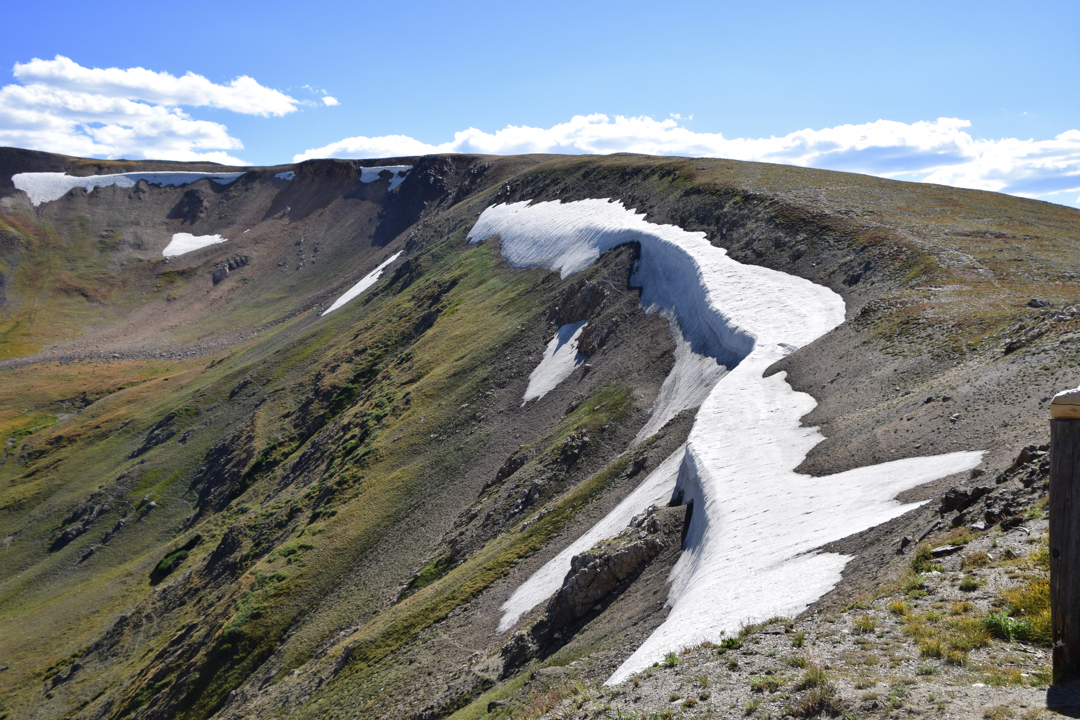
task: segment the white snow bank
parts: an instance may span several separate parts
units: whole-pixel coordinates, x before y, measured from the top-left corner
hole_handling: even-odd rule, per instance
[[[290,181],[295,178],[295,171],[286,171],[279,173],[275,174],[275,178]]]
[[[382,172],[387,171],[391,173],[390,183],[388,191],[394,190],[397,186],[401,184],[412,168],[411,165],[397,166],[361,167],[361,183],[371,183],[379,180]]]
[[[212,245],[226,242],[228,238],[224,238],[219,235],[195,236],[188,233],[176,233],[162,252],[163,257],[174,257]]]
[[[357,297],[377,282],[385,269],[401,255],[401,250],[387,259],[342,295],[327,309],[319,316],[324,316],[344,305],[351,300]]]
[[[569,376],[586,358],[577,351],[577,342],[588,321],[562,325],[547,346],[540,362],[530,375],[529,383],[524,395],[522,405],[526,404],[529,400],[541,398]]]
[[[142,179],[149,184],[164,186],[180,186],[193,183],[202,179],[209,179],[222,184],[229,184],[245,173],[241,172],[219,173],[184,172],[173,172],[139,172],[81,177],[70,176],[65,173],[47,172],[18,173],[12,176],[13,183],[16,188],[26,193],[34,206],[61,198],[73,188],[81,187],[89,194],[94,188],[114,185],[123,188],[131,188]]]
[[[589,265],[604,251],[631,240],[641,244],[641,258],[630,281],[642,289],[642,306],[666,314],[676,326],[677,360],[649,421],[705,396],[684,450],[669,457],[663,467],[679,464],[677,484],[685,503],[695,503],[684,552],[672,574],[668,619],[608,680],[617,683],[674,650],[735,631],[745,621],[799,613],[837,583],[849,556],[813,552],[818,547],[886,521],[913,507],[892,500],[900,491],[977,465],[983,453],[973,452],[902,460],[817,479],[793,471],[822,438],[816,429],[801,426],[799,420],[816,405],[811,395],[793,392],[781,372],[765,379],[762,372],[778,359],[838,326],[844,319],[844,300],[831,290],[781,272],[735,262],[699,234],[668,225],[653,225],[619,203],[588,199],[581,202],[498,205],[485,210],[468,238],[473,241],[499,235],[503,254],[514,267],[539,266],[561,270],[564,277]],[[504,605],[503,631],[554,591],[569,567],[569,557],[624,528],[627,520],[648,505],[642,497],[612,513],[577,543],[527,580]],[[670,483],[659,469],[645,481]],[[664,495],[663,485],[642,495]],[[708,370],[696,383],[694,373]]]

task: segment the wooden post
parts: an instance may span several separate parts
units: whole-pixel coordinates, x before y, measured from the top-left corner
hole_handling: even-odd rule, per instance
[[[1052,654],[1054,675],[1058,677],[1069,668],[1073,670],[1080,669],[1080,388],[1059,394],[1051,404],[1051,431],[1049,509],[1050,595],[1053,649]]]

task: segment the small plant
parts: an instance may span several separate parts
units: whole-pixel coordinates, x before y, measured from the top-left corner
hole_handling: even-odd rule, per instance
[[[710,685],[709,679],[707,675],[703,673],[695,676],[695,680],[700,684],[702,688],[708,688]]]
[[[933,557],[931,548],[927,545],[920,545],[916,550],[910,563],[911,570],[917,575],[935,571],[939,572],[943,571],[943,567],[933,562]]]
[[[809,662],[804,656],[792,656],[785,659],[785,661],[789,666],[797,668],[804,669],[809,666]]]
[[[980,568],[988,566],[991,561],[988,553],[984,551],[979,551],[963,556],[961,560],[961,569],[966,570],[974,568]]]
[[[737,658],[733,658],[728,661],[726,666],[728,670],[733,671],[737,670],[739,667],[739,662]]]
[[[982,584],[974,575],[966,575],[959,583],[959,589],[964,592],[972,592],[978,589]]]
[[[1013,617],[1022,616],[1029,626],[1028,634],[1023,639],[1045,645],[1049,645],[1051,641],[1051,623],[1049,607],[1049,577],[1036,577],[1023,585],[1002,592],[1000,597]]]
[[[674,652],[669,652],[664,655],[663,666],[666,667],[671,668],[679,665],[680,661],[676,653]]]
[[[691,697],[688,697],[681,702],[681,707],[685,709],[690,709],[694,708],[697,704],[697,700]]]
[[[940,638],[933,638],[919,643],[920,657],[929,658],[944,658],[946,649]]]
[[[761,702],[755,699],[749,702],[744,706],[743,711],[745,716],[749,716],[755,713],[759,709],[761,708]]]
[[[737,637],[730,637],[722,640],[720,648],[721,653],[728,650],[736,650],[742,647],[742,640]]]
[[[711,690],[704,690],[699,693],[698,699],[702,701],[707,701],[711,696]]]
[[[916,674],[920,676],[926,676],[935,675],[940,673],[940,668],[934,665],[926,664],[919,664],[916,668]]]
[[[1011,617],[1003,612],[997,613],[992,611],[985,619],[984,623],[987,630],[993,636],[1010,642],[1015,639],[1025,639],[1031,635],[1031,626],[1024,620]]]
[[[801,631],[793,634],[792,639],[792,646],[796,648],[803,648],[805,644],[806,632]]]
[[[757,677],[751,677],[749,681],[751,691],[757,693],[763,693],[767,691],[771,694],[777,692],[783,684],[784,678],[780,677],[766,676],[759,676]]]
[[[963,666],[967,660],[967,655],[966,653],[956,649],[950,649],[945,652],[944,660],[947,664],[955,666]]]
[[[999,706],[991,707],[984,711],[983,716],[984,720],[1008,720],[1016,716],[1014,712],[1011,708],[1003,705]]]
[[[974,608],[973,603],[966,601],[956,601],[951,604],[949,613],[952,615],[962,615],[970,613]]]
[[[671,693],[669,696],[669,702],[675,702],[679,700],[680,700],[680,696],[676,693]]]
[[[795,686],[795,690],[803,690],[822,687],[828,684],[829,680],[826,672],[822,666],[811,663],[800,680]]]
[[[889,602],[888,607],[889,611],[894,615],[901,618],[909,616],[912,612],[910,607],[902,600],[897,599]]]
[[[876,629],[876,619],[868,613],[861,616],[854,621],[853,624],[856,631],[861,634],[872,634]]]
[[[923,597],[927,594],[924,577],[920,574],[914,574],[903,581],[901,587],[901,591],[907,595],[912,599],[917,599]]]

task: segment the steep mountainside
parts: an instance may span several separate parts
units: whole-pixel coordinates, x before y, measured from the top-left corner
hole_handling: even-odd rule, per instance
[[[372,161],[323,160],[271,168],[90,160],[0,148],[0,669],[0,718],[479,717],[535,717],[546,711],[531,677],[575,663],[561,678],[589,682],[639,668],[787,609],[813,618],[895,586],[911,559],[897,548],[972,522],[969,486],[983,487],[986,518],[965,543],[1016,527],[1046,490],[1016,469],[1021,448],[1048,442],[1047,405],[1054,392],[1073,386],[1080,338],[1080,211],[1002,195],[763,164],[634,156],[434,156]],[[726,587],[761,584],[761,548],[780,536],[799,549],[776,563],[812,569],[756,589],[752,608],[725,600]],[[713,624],[687,632],[685,601],[708,576]],[[703,698],[662,712],[744,714]],[[727,439],[787,417],[768,443]],[[529,254],[547,242],[563,248],[573,264]],[[814,503],[858,494],[831,518]],[[785,336],[753,322],[778,315],[788,323]],[[862,470],[895,461],[888,484]],[[785,501],[794,519],[763,532]],[[608,524],[572,546],[640,487]],[[529,213],[542,207],[553,219],[527,229]],[[812,302],[831,315],[812,328]],[[773,500],[752,494],[773,479]],[[353,300],[331,306],[363,280]],[[543,588],[526,603],[518,588]]]

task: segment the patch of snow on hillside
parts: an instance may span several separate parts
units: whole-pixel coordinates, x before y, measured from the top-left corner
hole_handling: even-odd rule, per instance
[[[65,173],[47,172],[18,173],[12,176],[12,182],[16,188],[26,193],[34,206],[61,198],[72,189],[80,186],[89,194],[94,188],[112,186],[127,188],[134,187],[141,179],[152,185],[167,186],[180,186],[190,184],[202,179],[209,179],[221,184],[229,184],[244,174],[243,172],[215,173],[166,171],[162,172],[140,172],[80,177],[70,176]]]
[[[468,237],[474,242],[498,235],[504,257],[515,267],[542,266],[566,276],[591,264],[602,252],[627,242],[639,242],[642,254],[630,283],[641,288],[644,308],[665,314],[676,328],[677,362],[652,415],[667,414],[673,407],[701,405],[685,448],[664,461],[680,465],[672,492],[681,491],[684,503],[695,503],[684,551],[672,573],[668,618],[607,682],[616,683],[660,660],[667,652],[737,631],[742,623],[778,615],[796,615],[836,585],[850,556],[814,551],[823,545],[880,524],[916,506],[893,500],[901,491],[978,465],[982,452],[965,452],[895,461],[816,479],[793,471],[823,438],[816,428],[803,427],[799,420],[817,405],[810,395],[793,391],[781,372],[765,378],[764,371],[777,360],[844,322],[843,298],[829,289],[783,272],[738,263],[708,242],[703,233],[650,223],[618,202],[587,200],[578,202],[496,205],[484,211]],[[503,630],[554,591],[569,568],[569,555],[560,555],[524,583],[503,606]],[[623,529],[627,518],[647,507],[637,504],[605,519],[580,541],[583,550]],[[694,382],[695,368],[709,368],[700,382]]]
[[[530,375],[529,383],[524,395],[522,405],[526,404],[529,400],[541,398],[569,376],[587,358],[576,351],[579,337],[588,321],[562,325],[547,346],[540,362]]]
[[[188,233],[176,233],[162,252],[163,257],[174,257],[212,245],[226,242],[228,238],[224,238],[219,235],[195,236]]]
[[[290,181],[295,178],[295,171],[288,171],[275,174],[275,178]]]
[[[385,269],[401,255],[401,250],[387,259],[343,294],[327,309],[319,316],[324,316],[344,305],[351,300],[357,297],[377,282]]]
[[[388,170],[391,174],[390,183],[388,192],[393,190],[404,181],[412,167],[411,165],[397,166],[362,167],[360,181],[363,183],[370,183],[375,182],[381,179],[381,173]]]

